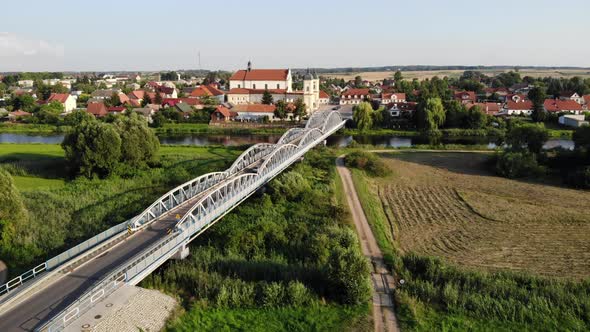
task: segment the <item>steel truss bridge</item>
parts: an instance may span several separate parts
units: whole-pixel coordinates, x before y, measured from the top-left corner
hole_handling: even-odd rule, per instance
[[[102,301],[125,284],[136,285],[163,263],[172,258],[184,258],[188,253],[188,244],[234,208],[328,137],[344,126],[345,122],[338,111],[314,112],[304,128],[294,128],[286,131],[276,144],[257,144],[244,151],[226,171],[205,174],[172,189],[135,217],[104,232],[53,258],[5,284],[0,286],[0,331],[20,331],[27,330],[50,331],[61,331],[92,308],[96,303]]]

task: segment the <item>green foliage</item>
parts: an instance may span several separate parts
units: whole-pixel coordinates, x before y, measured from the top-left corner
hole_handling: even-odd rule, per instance
[[[278,100],[276,104],[276,108],[274,112],[274,116],[282,120],[283,118],[284,120],[287,116],[287,106],[284,100]]]
[[[590,329],[590,317],[587,313],[590,308],[590,283],[557,280],[507,272],[488,273],[464,271],[444,263],[437,258],[425,257],[410,254],[402,257],[403,267],[398,271],[401,277],[407,281],[399,290],[396,300],[404,304],[402,326],[414,330],[429,330],[420,324],[433,324],[424,319],[424,305],[426,304],[444,314],[445,317],[456,317],[462,320],[453,323],[463,327],[481,320],[488,322],[485,326],[510,326],[510,330],[557,330],[580,331]]]
[[[157,152],[160,146],[159,141],[151,129],[149,129],[145,120],[135,113],[131,113],[128,117],[119,118],[114,124],[119,134],[122,142],[125,142],[121,146],[121,162],[122,162],[134,168],[139,168],[146,167],[148,163],[152,163],[156,161]]]
[[[273,97],[271,93],[266,89],[265,90],[263,93],[261,101],[262,104],[270,105],[273,104]]]
[[[362,102],[354,106],[353,111],[353,120],[356,124],[357,128],[362,131],[364,131],[372,128],[373,124],[372,114],[373,110],[371,104],[368,102]]]
[[[440,98],[430,98],[426,100],[426,105],[424,111],[426,116],[425,119],[425,124],[426,122],[425,129],[428,130],[436,130],[444,124],[446,116],[445,110],[444,109]]]
[[[539,166],[535,154],[527,151],[505,151],[496,156],[496,172],[501,176],[511,178],[515,178],[531,176],[538,176],[544,173],[544,169]]]
[[[305,116],[307,113],[306,106],[302,98],[298,98],[295,102],[294,104],[295,108],[292,115],[300,121],[304,115]]]
[[[328,265],[327,272],[329,279],[333,282],[331,293],[337,296],[342,304],[360,304],[368,300],[371,290],[368,278],[370,272],[365,257],[359,252],[358,248],[350,248],[346,249],[337,247],[332,252],[328,260]]]
[[[365,170],[369,175],[379,177],[386,176],[390,174],[390,170],[384,162],[374,154],[361,151],[355,151],[348,154],[345,158],[345,162],[347,166],[363,170]]]
[[[521,124],[510,129],[507,135],[507,142],[514,150],[520,150],[524,148],[533,153],[540,153],[543,146],[549,137],[548,131],[543,124]]]
[[[79,110],[71,112],[64,117],[64,124],[73,127],[79,125],[85,121],[90,121],[90,122],[94,121],[94,116],[91,114],[85,111]]]
[[[532,117],[533,121],[538,122],[543,122],[547,118],[547,114],[544,108],[544,102],[547,97],[545,88],[541,86],[536,86],[528,92],[528,96],[529,100],[533,103],[533,110]]]
[[[485,128],[487,124],[488,120],[487,115],[483,112],[479,106],[473,106],[467,111],[467,115],[465,119],[466,123],[466,127],[472,129],[478,129]]]

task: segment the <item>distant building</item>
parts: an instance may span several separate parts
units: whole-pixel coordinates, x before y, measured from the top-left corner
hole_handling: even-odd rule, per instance
[[[472,107],[476,106],[480,107],[481,111],[488,115],[497,115],[500,113],[501,109],[501,105],[497,103],[489,102],[483,102],[485,103],[465,104],[465,105],[467,109],[471,109]]]
[[[8,117],[9,121],[14,122],[15,122],[22,118],[31,116],[31,113],[20,110],[19,110],[8,113]]]
[[[575,92],[564,92],[560,94],[560,99],[563,100],[571,100],[576,102],[581,105],[585,104],[584,103],[584,98],[577,93]]]
[[[384,92],[383,94],[382,92],[380,96],[381,100],[381,104],[387,105],[391,103],[402,103],[406,102],[406,94],[404,93],[388,93]]]
[[[272,89],[292,91],[292,75],[290,69],[252,69],[252,64],[249,62],[246,70],[239,70],[232,75],[229,80],[230,84],[230,89]]]
[[[476,103],[476,95],[474,91],[461,91],[463,92],[458,92],[454,94],[454,99],[459,101],[463,104],[474,103]]]
[[[583,125],[587,125],[590,123],[587,121],[585,121],[585,115],[581,114],[579,115],[566,115],[560,116],[558,120],[560,124],[571,127],[580,127]]]
[[[190,93],[190,97],[196,98],[200,98],[206,96],[208,96],[216,98],[219,103],[223,103],[225,100],[225,93],[214,86],[212,85],[202,85],[198,87],[193,89]]]
[[[88,103],[86,111],[91,114],[98,118],[106,116],[108,113],[108,111],[104,103],[98,102],[94,102],[96,103]]]
[[[48,99],[47,102],[48,103],[55,101],[57,101],[61,103],[64,107],[64,113],[69,113],[75,109],[76,107],[76,97],[73,96],[67,93],[63,94],[52,93]]]
[[[238,113],[229,109],[225,106],[219,105],[211,115],[211,121],[214,122],[227,122],[235,120],[238,115]]]
[[[532,102],[528,100],[517,102],[510,100],[505,103],[503,108],[500,114],[503,115],[531,115],[533,110],[533,106]]]
[[[318,103],[321,105],[324,105],[329,104],[330,100],[330,95],[324,91],[320,90],[319,95]]]
[[[545,111],[553,113],[562,113],[581,114],[583,111],[582,105],[577,102],[573,100],[546,99],[544,103],[544,107]]]
[[[371,96],[368,88],[360,89],[351,88],[344,91],[341,95],[340,103],[341,105],[352,104],[358,104],[363,101],[370,99]]]
[[[266,117],[271,121],[275,120],[274,116],[274,112],[276,108],[274,105],[256,104],[241,104],[234,106],[231,110],[237,113],[236,120],[241,121],[257,122],[261,120]]]

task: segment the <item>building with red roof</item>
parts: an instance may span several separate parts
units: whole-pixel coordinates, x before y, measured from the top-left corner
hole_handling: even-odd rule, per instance
[[[340,104],[344,105],[345,104],[358,104],[363,101],[369,99],[370,99],[371,95],[369,89],[367,88],[363,88],[359,89],[355,88],[351,88],[344,91],[341,95]]]
[[[381,104],[387,105],[391,103],[397,103],[406,102],[406,94],[404,93],[398,93],[384,92],[380,94]]]
[[[121,114],[125,112],[126,111],[126,107],[122,106],[116,106],[112,107],[108,107],[107,109],[107,112],[113,114]]]
[[[20,110],[18,110],[16,111],[10,112],[7,117],[8,117],[8,120],[12,122],[15,122],[22,118],[26,117],[30,117],[32,115],[31,113]]]
[[[225,100],[225,93],[222,91],[211,85],[201,85],[193,90],[190,95],[190,97],[196,98],[200,98],[206,96],[208,96],[213,97],[217,99],[219,103],[223,103]]]
[[[234,120],[238,115],[238,113],[229,109],[225,106],[219,105],[211,115],[211,121],[214,122],[226,122]]]
[[[256,89],[283,89],[289,92],[292,90],[292,75],[290,69],[252,69],[252,64],[249,62],[246,70],[239,70],[232,75],[229,80],[230,86],[230,90],[235,88]]]
[[[471,103],[475,103],[477,100],[476,95],[474,91],[463,91],[461,92],[456,92],[454,95],[455,100],[459,101],[463,104]]]
[[[322,90],[320,90],[319,95],[319,101],[318,99],[319,104],[324,105],[329,103],[330,101],[330,96],[329,94]]]
[[[485,102],[483,103],[465,104],[465,105],[468,110],[476,106],[480,107],[481,111],[487,114],[488,115],[497,115],[500,113],[501,109],[501,105],[497,103],[489,102]]]
[[[531,115],[533,110],[533,105],[531,101],[526,100],[518,102],[515,102],[509,99],[504,105],[502,110],[499,114],[506,115]]]
[[[544,103],[544,107],[545,111],[553,113],[564,113],[579,114],[583,113],[583,109],[581,105],[577,102],[573,100],[567,99],[569,100],[551,99],[546,99]]]
[[[108,111],[104,103],[94,102],[96,103],[90,103],[87,105],[87,109],[86,111],[91,114],[98,118],[106,116],[108,113]]]
[[[49,97],[46,102],[49,103],[56,101],[60,103],[64,106],[64,113],[69,113],[75,109],[76,107],[76,98],[73,96],[69,94],[65,93],[61,94],[62,93],[52,93]]]

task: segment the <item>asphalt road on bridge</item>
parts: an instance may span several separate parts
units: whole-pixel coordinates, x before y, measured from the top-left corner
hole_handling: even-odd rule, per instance
[[[178,214],[182,216],[189,211],[193,204],[206,193],[203,193],[191,199],[184,204],[175,208],[170,213],[155,221],[148,227],[130,236],[126,239],[103,253],[62,276],[62,277],[30,298],[22,302],[14,308],[0,316],[0,331],[4,332],[21,331],[31,331],[40,326],[46,321],[59,313],[82,295],[96,282],[107,275],[129,259],[167,235],[167,231],[175,225],[177,221],[174,215]]]

